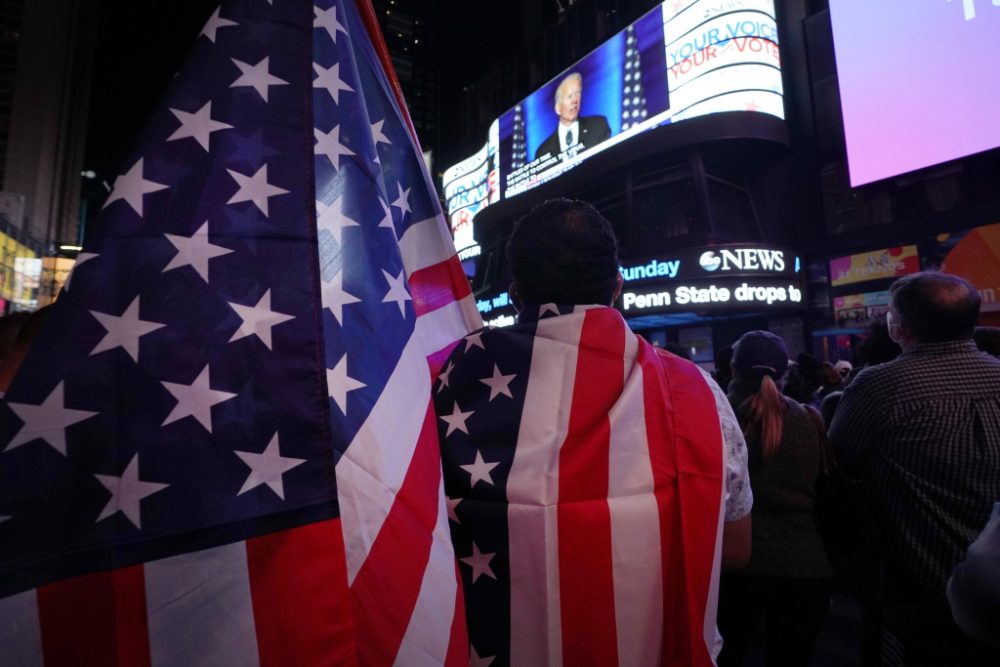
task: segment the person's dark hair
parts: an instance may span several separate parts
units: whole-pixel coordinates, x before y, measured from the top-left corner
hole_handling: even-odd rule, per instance
[[[898,343],[892,340],[889,335],[886,320],[882,317],[870,325],[866,336],[858,345],[857,352],[859,358],[864,365],[872,366],[888,362],[896,358],[902,351]]]
[[[975,328],[973,336],[978,349],[981,351],[996,357],[1000,358],[1000,327],[984,326],[980,326]]]
[[[896,280],[889,288],[891,302],[904,325],[917,341],[928,343],[967,339],[972,338],[980,307],[980,297],[978,291],[967,281],[957,276],[935,271],[925,271],[904,276]]]
[[[509,269],[523,303],[534,304],[551,303],[568,304],[610,304],[614,293],[619,266],[616,240],[611,225],[591,204],[580,200],[554,199],[539,204],[517,222],[506,248]]]

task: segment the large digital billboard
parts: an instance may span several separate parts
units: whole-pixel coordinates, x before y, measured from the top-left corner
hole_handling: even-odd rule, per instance
[[[474,239],[473,232],[473,218],[478,211],[499,200],[500,194],[497,171],[497,139],[498,125],[495,120],[491,126],[487,143],[475,154],[446,170],[443,174],[442,182],[445,201],[445,209],[448,213],[450,225],[460,260],[468,259],[479,255],[479,248]]]
[[[857,186],[1000,146],[1000,2],[996,0],[877,0],[829,0],[851,184]]]
[[[492,128],[487,147],[496,149],[496,181],[489,184],[491,201],[515,196],[555,178],[605,150],[653,128],[716,112],[733,111],[765,113],[784,119],[779,47],[773,0],[672,0],[660,4],[504,113]],[[458,177],[449,171],[445,175],[445,198],[452,213],[448,184]],[[472,161],[478,164],[481,151],[456,167]]]

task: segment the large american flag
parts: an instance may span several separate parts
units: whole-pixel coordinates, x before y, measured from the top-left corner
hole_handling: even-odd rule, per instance
[[[710,666],[716,637],[715,619],[723,497],[723,458],[719,416],[713,394],[697,366],[657,350],[631,332],[619,313],[610,307],[546,305],[522,309],[517,326],[474,333],[453,351],[435,386],[449,516],[467,604],[473,665]]]
[[[358,0],[231,0],[214,12],[118,179],[63,294],[0,408],[0,665],[461,664],[468,654],[462,604],[448,531],[430,378],[458,339],[481,324],[395,86],[370,5]]]

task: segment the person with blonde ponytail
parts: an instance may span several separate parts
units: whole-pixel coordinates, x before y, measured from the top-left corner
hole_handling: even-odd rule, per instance
[[[829,607],[832,570],[817,528],[815,509],[815,489],[825,460],[822,436],[807,411],[811,409],[782,394],[778,385],[789,363],[783,339],[767,331],[751,331],[735,342],[732,363],[733,380],[727,393],[747,441],[751,487],[753,492],[751,559],[744,570],[722,575],[718,626],[725,642],[717,664],[723,667],[743,664],[745,654],[760,620],[766,620],[766,665],[806,666]]]

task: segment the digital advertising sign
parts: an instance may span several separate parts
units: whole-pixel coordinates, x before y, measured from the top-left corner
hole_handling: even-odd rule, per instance
[[[999,0],[877,0],[829,0],[851,185],[857,186],[1000,147],[1000,10]]]
[[[460,261],[480,255],[480,250],[474,239],[473,230],[473,219],[476,213],[490,204],[499,201],[500,193],[497,181],[497,137],[498,125],[495,120],[490,129],[490,137],[486,145],[474,155],[447,169],[443,174],[442,182],[445,201],[445,206]]]
[[[473,217],[484,204],[467,205],[467,197],[454,197],[459,193],[489,191],[488,204],[528,191],[563,174],[605,150],[658,127],[717,112],[765,113],[783,120],[784,115],[779,46],[773,0],[671,0],[658,5],[501,115],[491,128],[486,150],[491,166],[485,171],[461,167],[470,164],[481,165],[483,150],[447,171],[442,181],[450,215],[461,210]]]

